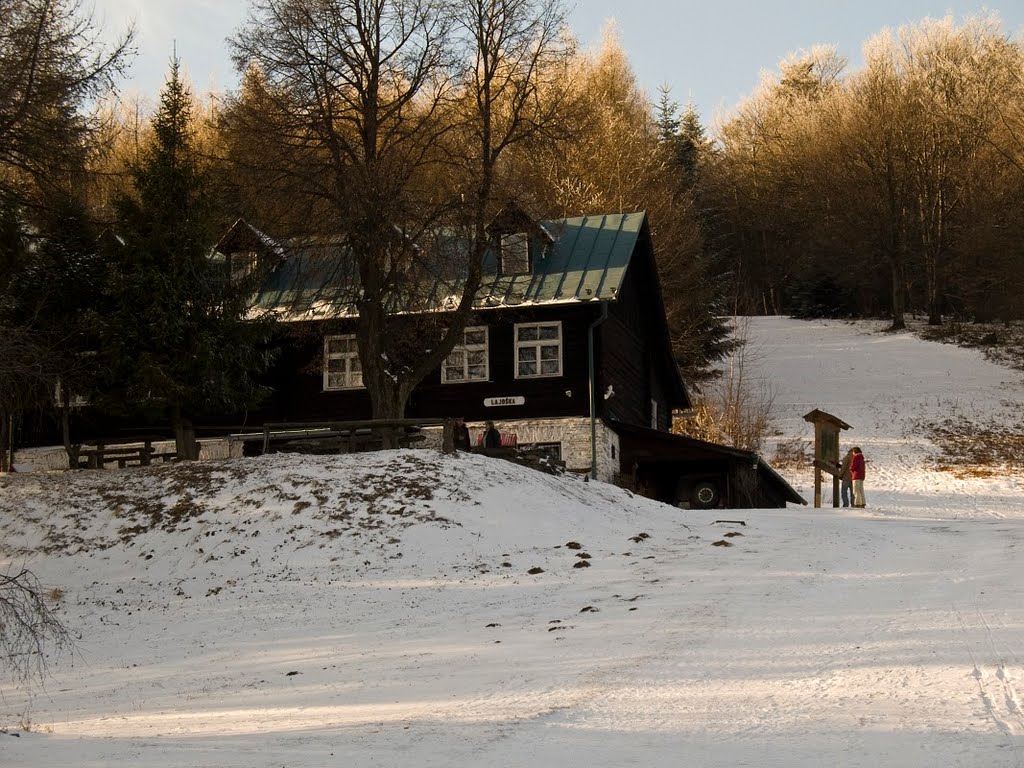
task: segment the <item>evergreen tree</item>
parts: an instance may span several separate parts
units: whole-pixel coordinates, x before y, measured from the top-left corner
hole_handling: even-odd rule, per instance
[[[251,286],[230,280],[223,263],[211,259],[211,209],[207,175],[193,146],[191,97],[180,77],[178,60],[174,58],[153,124],[153,138],[143,151],[139,163],[130,169],[135,194],[118,200],[119,232],[124,244],[114,261],[108,288],[112,307],[102,325],[105,384],[100,390],[104,406],[114,411],[169,419],[173,425],[179,458],[196,458],[193,419],[208,413],[232,413],[254,405],[264,393],[256,378],[268,363],[260,349],[269,332],[266,321],[246,319]]]
[[[659,90],[659,100],[655,110],[660,144],[666,150],[671,164],[678,171],[683,190],[693,189],[698,177],[698,166],[701,153],[708,149],[708,139],[696,108],[691,101],[680,116],[680,104],[672,100],[669,88],[663,85]]]
[[[718,267],[713,249],[710,244],[706,209],[702,205],[698,183],[701,158],[709,147],[703,126],[692,103],[679,115],[680,105],[672,100],[668,87],[663,85],[655,110],[659,147],[667,165],[671,191],[670,215],[688,220],[695,232],[686,243],[685,251],[672,258],[673,237],[659,244],[663,252],[668,251],[668,268],[662,271],[675,356],[687,381],[696,385],[716,375],[715,365],[726,357],[735,347],[730,324],[727,319],[728,273]]]
[[[671,90],[668,85],[664,84],[659,87],[659,99],[655,109],[658,129],[659,139],[664,145],[672,142],[678,137],[680,130],[680,121],[678,117],[679,103],[673,100],[671,96]]]
[[[42,380],[47,384],[40,393],[39,405],[52,406],[56,394],[61,421],[64,444],[69,456],[69,466],[77,465],[77,450],[71,443],[70,429],[71,401],[76,396],[88,396],[95,384],[95,360],[97,319],[102,313],[102,290],[106,264],[99,252],[97,233],[82,201],[69,194],[55,196],[41,216],[35,244],[22,269],[12,279],[12,299],[9,316],[13,325],[33,332],[39,343],[48,350],[45,356],[48,365]]]
[[[698,113],[692,101],[687,106],[682,115],[676,141],[675,159],[687,188],[692,189],[698,179],[701,154],[708,149],[708,140]]]

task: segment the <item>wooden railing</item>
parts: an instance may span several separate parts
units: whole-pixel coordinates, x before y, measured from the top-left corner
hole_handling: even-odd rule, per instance
[[[446,419],[379,419],[375,420],[310,422],[273,422],[264,424],[260,435],[237,435],[236,439],[248,440],[262,438],[262,453],[269,453],[273,443],[279,443],[284,450],[291,448],[298,450],[316,448],[318,442],[325,451],[336,452],[357,452],[378,449],[386,445],[409,447],[426,439],[420,430],[427,426],[445,426]]]
[[[152,446],[155,441],[164,442],[167,438],[159,437],[148,437],[144,438],[132,438],[125,440],[99,440],[82,444],[78,451],[78,466],[93,469],[102,469],[108,464],[116,463],[119,468],[136,465],[147,466],[156,461],[165,461],[175,458],[175,451],[159,452]]]

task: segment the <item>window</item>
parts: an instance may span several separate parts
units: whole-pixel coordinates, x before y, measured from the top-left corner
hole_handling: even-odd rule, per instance
[[[324,347],[324,390],[354,389],[363,387],[361,363],[358,353],[357,343],[354,335],[326,337]]]
[[[229,256],[231,268],[231,282],[238,282],[243,280],[256,271],[258,264],[258,254],[255,252],[235,252]]]
[[[561,344],[561,322],[546,323],[516,324],[515,332],[516,378],[558,376],[562,375]]]
[[[465,328],[464,333],[463,343],[456,345],[442,366],[441,379],[442,383],[457,383],[479,381],[487,381],[489,377],[488,352],[488,330],[486,326]]]
[[[89,400],[85,396],[72,392],[68,392],[68,407],[73,409],[85,407],[89,405]],[[53,403],[56,408],[60,409],[64,408],[63,393],[63,386],[59,377],[54,385],[54,394]]]
[[[650,402],[651,406],[651,422],[650,427],[655,430],[659,429],[658,414],[658,401],[652,398]]]
[[[502,273],[507,275],[528,273],[530,269],[529,260],[529,239],[525,232],[501,235],[501,255]]]
[[[549,443],[538,443],[520,444],[518,447],[521,451],[544,457],[553,462],[561,462],[562,458],[562,448],[560,442],[551,442]]]

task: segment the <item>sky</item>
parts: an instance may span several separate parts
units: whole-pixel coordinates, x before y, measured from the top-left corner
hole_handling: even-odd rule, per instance
[[[1024,476],[1005,471],[959,477],[937,468],[938,450],[920,426],[953,415],[970,424],[1019,424],[1024,395],[1022,373],[986,360],[982,352],[885,331],[887,322],[807,321],[770,317],[750,319],[745,373],[772,383],[778,440],[788,445],[814,437],[802,416],[816,406],[848,423],[840,448],[859,445],[867,458],[866,509],[679,509],[570,474],[556,477],[486,456],[426,449],[328,456],[286,454],[127,469],[0,476],[0,573],[28,559],[61,618],[79,639],[76,655],[52,658],[46,690],[13,689],[0,671],[0,766],[94,768],[449,768],[566,766],[672,768],[934,768],[940,766],[1019,768],[1024,762],[1024,503]],[[809,461],[776,467],[807,500],[814,497]]]
[[[727,114],[758,85],[762,70],[773,71],[786,54],[818,44],[833,44],[855,69],[860,64],[862,43],[883,29],[951,13],[957,20],[989,10],[998,13],[1008,34],[1024,37],[1024,1],[998,0],[988,3],[958,0],[705,0],[580,0],[568,3],[570,25],[583,46],[596,44],[608,20],[613,20],[639,82],[654,101],[662,84],[670,87],[674,101],[694,104],[706,125],[712,128],[716,119]],[[201,92],[235,87],[237,82],[224,41],[245,21],[246,0],[95,0],[96,17],[111,34],[135,21],[139,52],[124,90],[139,92],[154,100],[161,87],[174,46],[196,89]]]

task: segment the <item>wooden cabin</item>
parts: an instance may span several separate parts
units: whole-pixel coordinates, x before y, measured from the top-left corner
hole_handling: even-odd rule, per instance
[[[483,281],[461,344],[412,393],[405,416],[412,418],[464,417],[476,437],[483,421],[492,419],[501,431],[515,434],[519,446],[546,450],[572,470],[639,489],[666,502],[697,506],[785,506],[786,501],[804,502],[781,477],[732,449],[670,435],[672,412],[691,407],[689,395],[673,357],[648,222],[644,212],[597,215],[535,222],[512,205],[492,223]],[[354,332],[356,319],[351,301],[354,267],[341,245],[326,238],[279,242],[240,219],[216,246],[235,274],[266,271],[255,305],[278,312],[287,330],[271,383],[273,393],[260,414],[250,414],[248,426],[266,422],[308,422],[370,418],[370,399],[363,386]],[[735,480],[737,463],[754,472],[751,483]],[[701,482],[686,481],[687,472]],[[739,484],[749,491],[741,498]]]

